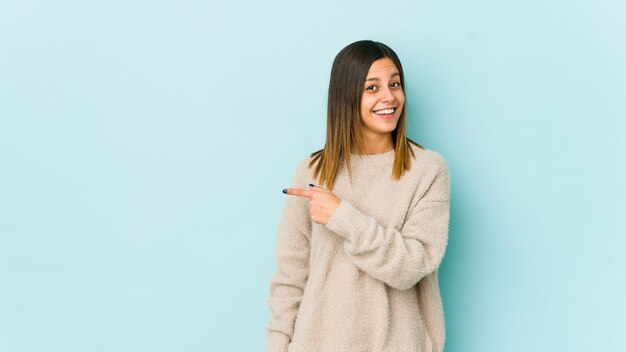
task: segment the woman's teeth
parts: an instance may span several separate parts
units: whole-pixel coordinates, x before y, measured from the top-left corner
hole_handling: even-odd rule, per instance
[[[395,109],[393,108],[389,109],[386,109],[374,111],[375,114],[380,115],[384,115],[391,114],[395,112]]]

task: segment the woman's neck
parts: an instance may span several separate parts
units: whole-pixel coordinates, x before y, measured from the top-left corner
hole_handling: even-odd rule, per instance
[[[365,139],[364,143],[364,147],[363,154],[368,155],[376,154],[380,154],[388,152],[394,149],[394,146],[390,136],[387,138],[382,138],[378,140],[374,141]],[[356,154],[360,154],[360,151],[353,145],[352,153]]]

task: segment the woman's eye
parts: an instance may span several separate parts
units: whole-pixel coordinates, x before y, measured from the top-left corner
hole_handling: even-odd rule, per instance
[[[369,86],[365,89],[368,90],[372,90],[370,91],[376,90],[377,87],[373,85],[371,86]]]
[[[390,86],[395,87],[399,87],[401,86],[400,82],[394,82],[390,84],[392,85]]]

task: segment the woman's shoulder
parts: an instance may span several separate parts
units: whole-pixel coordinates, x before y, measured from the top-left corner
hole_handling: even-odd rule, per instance
[[[315,152],[306,154],[307,155],[302,158],[301,158],[296,167],[296,173],[297,173],[304,176],[309,176],[312,174],[315,164],[313,161],[317,159],[317,154],[322,151],[320,150]]]
[[[414,162],[419,165],[420,165],[420,169],[424,169],[424,167],[440,169],[447,169],[447,162],[444,156],[439,152],[432,149],[427,148],[423,146],[418,146],[412,143],[409,143],[414,153],[412,158],[412,162]]]
[[[411,155],[411,163],[419,165],[416,169],[424,171],[425,170],[437,170],[435,171],[447,170],[448,165],[444,156],[439,152],[410,142],[409,144],[413,152]],[[307,177],[311,177],[317,161],[323,149],[307,154],[299,161],[296,168],[296,172],[301,175]]]

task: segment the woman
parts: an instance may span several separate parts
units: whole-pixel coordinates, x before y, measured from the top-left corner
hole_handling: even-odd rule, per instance
[[[443,351],[445,336],[443,311],[436,272],[445,253],[448,236],[450,190],[447,163],[441,155],[425,148],[407,138],[404,78],[401,63],[394,51],[382,43],[370,41],[357,41],[340,50],[333,63],[329,88],[326,142],[324,148],[303,159],[298,166],[290,188],[283,190],[287,195],[278,231],[276,256],[277,269],[271,280],[268,302],[272,316],[267,327],[267,352],[284,351],[419,351]]]

